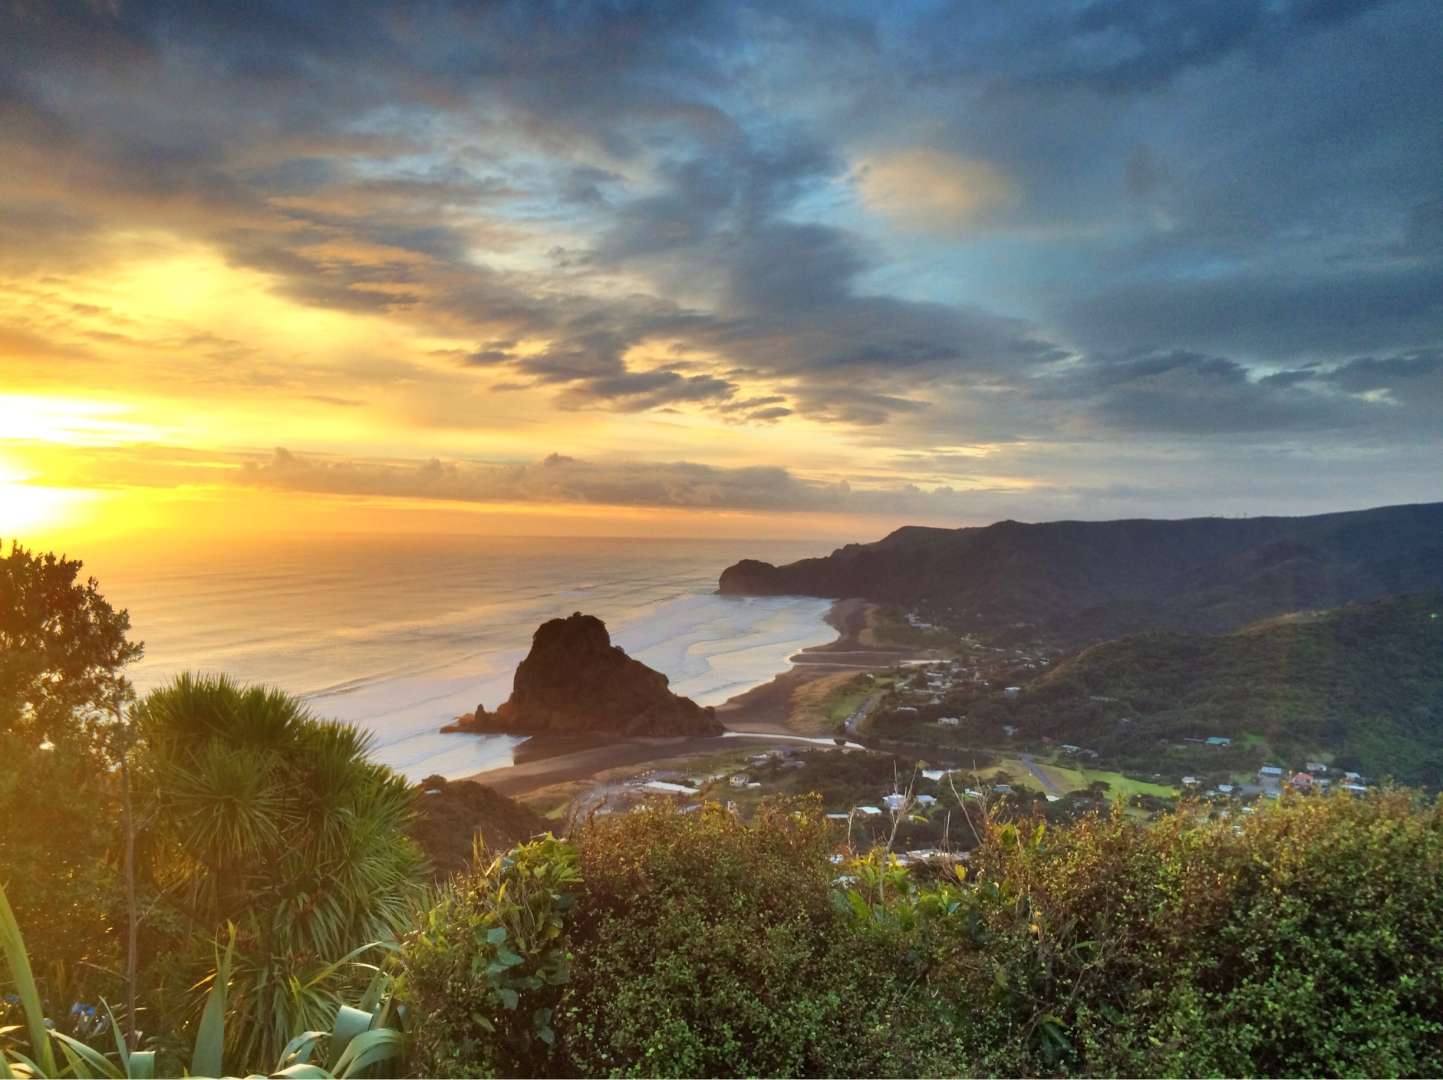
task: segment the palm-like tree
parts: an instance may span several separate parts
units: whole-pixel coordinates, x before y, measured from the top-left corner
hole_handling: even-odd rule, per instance
[[[425,876],[423,857],[405,832],[414,800],[405,779],[367,758],[368,738],[349,726],[315,720],[298,700],[275,689],[239,686],[226,678],[184,675],[146,697],[133,713],[142,747],[138,762],[156,806],[147,842],[153,884],[167,916],[156,920],[161,932],[174,934],[174,947],[159,965],[183,986],[197,985],[214,960],[212,944],[220,927],[233,922],[238,929],[237,954],[229,999],[234,1010],[226,1035],[231,1050],[244,1062],[273,1060],[292,1037],[323,1024],[358,973],[354,962],[367,945],[393,938]]]

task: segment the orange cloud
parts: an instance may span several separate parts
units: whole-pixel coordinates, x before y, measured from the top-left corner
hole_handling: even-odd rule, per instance
[[[982,159],[968,159],[930,148],[917,148],[875,156],[864,161],[856,179],[863,199],[870,210],[913,228],[961,230],[978,224],[989,216],[1015,205],[1021,198],[1020,188],[994,165]]]

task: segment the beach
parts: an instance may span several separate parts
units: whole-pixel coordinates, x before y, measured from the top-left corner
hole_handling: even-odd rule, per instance
[[[824,618],[836,634],[834,640],[805,648],[790,657],[791,667],[758,686],[745,690],[717,706],[717,714],[728,729],[724,736],[652,738],[606,738],[587,736],[537,736],[515,749],[515,763],[482,770],[467,777],[514,797],[549,786],[588,780],[611,770],[786,741],[799,744],[836,745],[833,737],[799,733],[790,723],[797,692],[827,676],[880,670],[921,656],[912,650],[876,647],[863,642],[873,605],[857,598],[833,601]],[[457,735],[448,738],[473,738],[477,736]]]

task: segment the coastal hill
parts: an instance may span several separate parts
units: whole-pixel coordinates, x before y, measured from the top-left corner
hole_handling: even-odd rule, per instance
[[[875,543],[846,545],[828,556],[777,566],[749,559],[724,570],[718,590],[726,594],[856,597],[908,607],[956,629],[1077,645],[1145,630],[1223,632],[1267,616],[1443,587],[1443,502],[1294,518],[1080,521],[1026,524],[1010,520],[979,528],[944,529],[908,526]]]
[[[1043,736],[1097,750],[1106,757],[1154,768],[1173,756],[1195,764],[1256,768],[1265,758],[1298,763],[1314,759],[1379,777],[1390,775],[1406,783],[1443,787],[1443,591],[1268,619],[1224,635],[1144,634],[1089,647],[1023,688],[1014,701],[996,694],[969,704],[969,716],[1017,725],[1025,736]],[[1200,746],[1206,737],[1228,738],[1229,747]]]
[[[438,775],[428,777],[417,786],[416,813],[407,831],[425,853],[438,880],[464,870],[471,864],[476,840],[487,852],[500,853],[555,828],[554,824],[530,808],[480,783],[462,780],[449,781]]]
[[[711,709],[670,691],[667,676],[628,656],[620,647],[612,645],[605,624],[598,618],[578,612],[567,618],[545,621],[534,634],[531,651],[517,668],[511,697],[492,713],[479,704],[474,714],[442,730],[484,733],[600,733],[635,736],[720,734],[724,728]]]

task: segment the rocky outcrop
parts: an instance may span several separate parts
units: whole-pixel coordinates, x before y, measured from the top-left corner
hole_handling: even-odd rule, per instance
[[[479,705],[474,715],[447,727],[443,731],[528,734],[547,733],[603,733],[625,735],[714,735],[724,730],[714,711],[670,691],[667,677],[630,657],[619,647],[612,645],[605,624],[598,618],[578,612],[565,619],[554,619],[542,624],[535,633],[530,653],[517,668],[511,697],[492,713]]]

